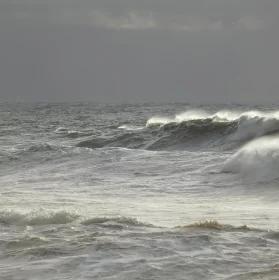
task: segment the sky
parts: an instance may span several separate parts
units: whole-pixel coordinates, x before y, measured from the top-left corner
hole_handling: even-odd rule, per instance
[[[279,104],[279,0],[273,0],[45,0],[0,0],[0,101],[44,101],[48,102],[67,101],[118,102],[182,102],[205,103],[270,103]]]

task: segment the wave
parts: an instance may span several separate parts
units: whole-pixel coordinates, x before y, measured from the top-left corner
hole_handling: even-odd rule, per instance
[[[277,264],[263,270],[239,274],[233,276],[228,278],[228,280],[270,280],[276,280],[278,279],[279,271],[279,264]]]
[[[139,126],[127,125],[122,125],[117,128],[120,129],[130,131],[135,131],[142,130],[146,127],[142,126]]]
[[[199,120],[206,119],[210,117],[210,114],[205,111],[199,110],[192,110],[176,115],[174,116],[176,117],[162,117],[158,116],[152,117],[147,121],[146,125],[147,127],[159,125],[165,125],[169,123],[179,123],[187,121]]]
[[[6,247],[9,249],[17,249],[26,247],[28,248],[32,247],[39,246],[43,245],[47,243],[47,239],[39,236],[30,236],[26,235],[21,238],[14,240],[13,240],[6,242]]]
[[[230,158],[225,164],[223,170],[225,172],[238,173],[250,180],[257,181],[269,181],[274,180],[279,178],[278,169],[279,171],[279,135],[274,135],[268,136],[261,137],[250,142],[243,147]]]
[[[57,150],[55,149],[58,148],[54,146],[47,143],[38,143],[40,144],[36,144],[32,145],[29,147],[25,149],[24,148],[24,152],[45,152]]]
[[[36,226],[56,224],[69,224],[73,222],[77,222],[85,226],[95,225],[112,226],[118,225],[127,226],[152,226],[149,224],[143,223],[133,218],[120,216],[112,217],[95,217],[87,219],[75,213],[64,211],[50,212],[52,211],[39,210],[41,211],[34,211],[26,213],[22,213],[15,211],[4,211],[0,212],[0,224],[5,225],[30,226]]]
[[[109,147],[116,147],[129,148],[134,149],[143,147],[146,140],[146,138],[144,134],[143,135],[131,132],[127,133],[125,133],[117,136],[109,137],[101,137],[97,138],[89,139],[82,141],[77,144],[77,147],[82,147],[94,149],[98,148]]]
[[[164,118],[153,117],[147,121],[146,126],[151,127],[158,126],[162,128],[175,127],[190,127],[194,130],[199,128],[204,130],[204,132],[210,132],[214,133],[216,129],[222,128],[225,134],[231,133],[229,140],[232,141],[244,141],[268,134],[279,132],[279,111],[272,112],[250,111],[245,112],[231,111],[223,111],[219,111],[213,114],[210,114],[204,111],[190,111],[177,115],[173,118],[168,119]],[[233,128],[233,130],[227,130],[227,128]]]
[[[53,211],[40,210],[26,213],[22,213],[15,211],[4,211],[0,212],[0,226],[33,226],[64,225],[70,227],[74,224],[76,226],[80,225],[86,227],[94,226],[101,228],[105,228],[113,230],[124,230],[126,229],[137,230],[137,228],[155,230],[163,233],[166,232],[176,232],[197,230],[198,231],[208,231],[212,232],[216,231],[237,232],[249,232],[247,231],[262,233],[264,238],[272,239],[277,241],[279,238],[279,232],[265,229],[250,227],[246,225],[238,226],[227,224],[223,224],[215,220],[205,220],[190,224],[176,226],[172,228],[160,226],[145,222],[143,222],[131,217],[119,216],[110,216],[112,217],[102,216],[89,218],[81,216],[74,212],[60,211],[55,212]],[[26,244],[46,242],[46,240],[36,236],[29,237],[23,238],[22,242],[16,242],[9,245],[13,246],[18,246]]]
[[[35,154],[40,153],[49,153],[59,151],[60,151],[64,148],[61,146],[57,146],[46,143],[35,143],[37,144],[32,144],[28,146],[24,145],[20,145],[9,148],[3,151],[0,151],[0,164],[8,161],[17,160],[21,159],[22,157],[25,158],[26,156]]]
[[[64,211],[54,212],[46,212],[42,211],[38,212],[20,213],[12,211],[3,211],[5,212],[0,212],[0,224],[9,225],[28,226],[26,225],[33,226],[56,224],[65,224],[70,223],[77,219],[78,215]]]
[[[178,114],[173,117],[161,117],[156,116],[151,118],[147,121],[146,126],[159,125],[164,125],[170,123],[179,123],[187,121],[200,120],[210,119],[219,122],[228,122],[237,121],[243,119],[275,119],[279,120],[279,111],[259,111],[255,110],[251,111],[246,111],[242,112],[238,110],[221,110],[214,113],[210,113],[206,111],[202,110],[190,110],[185,112]]]
[[[209,230],[213,230],[234,231],[259,231],[259,229],[251,228],[246,225],[240,226],[234,226],[227,224],[222,224],[217,221],[213,220],[205,220],[207,221],[202,221],[195,223],[187,225],[181,226],[176,227],[176,228],[183,229],[198,229]]]
[[[55,155],[60,156],[61,154],[71,150],[69,146],[58,145],[46,143],[32,143],[34,144],[26,143],[28,144],[21,145],[14,147],[13,148],[6,151],[2,154],[0,154],[0,163],[7,162],[5,161],[18,160],[28,159],[31,157],[37,157],[45,160],[51,158]]]
[[[230,110],[223,110],[212,114],[208,112],[200,110],[192,110],[177,115],[173,117],[153,117],[147,120],[145,128],[137,127],[120,126],[124,133],[113,136],[101,137],[99,138],[87,139],[77,144],[77,146],[90,148],[115,147],[138,148],[153,150],[184,149],[218,148],[227,149],[234,149],[252,140],[262,136],[279,133],[279,111],[270,112],[258,111],[250,111],[242,112]]]
[[[147,226],[151,226],[150,224],[146,224],[141,222],[136,219],[127,217],[119,216],[121,217],[97,217],[85,220],[81,222],[82,224],[87,226],[90,225],[114,225],[116,224],[126,226],[142,226],[146,227]]]
[[[91,131],[81,131],[71,130],[64,127],[58,127],[54,132],[58,135],[62,137],[72,138],[73,139],[81,137],[89,136],[93,134],[92,133]]]

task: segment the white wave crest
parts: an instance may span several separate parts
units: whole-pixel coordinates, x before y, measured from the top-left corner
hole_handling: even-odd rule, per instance
[[[198,120],[210,118],[210,114],[207,112],[203,110],[190,110],[176,115],[173,117],[164,117],[156,116],[149,119],[146,124],[146,127],[148,127],[156,125],[165,125],[169,123],[180,123],[185,121]]]
[[[129,131],[135,131],[142,130],[146,127],[135,126],[131,125],[122,125],[117,128],[120,129],[121,129]]]
[[[212,114],[203,110],[191,110],[171,117],[153,117],[148,120],[145,127],[158,126],[163,126],[169,123],[180,123],[189,121],[208,120],[214,123],[236,123],[236,129],[229,139],[232,141],[247,140],[262,136],[267,134],[274,133],[279,131],[279,111],[271,111],[267,112],[261,111],[250,111],[242,112],[234,110],[222,110]]]
[[[279,136],[265,136],[250,142],[243,147],[226,162],[223,171],[227,172],[238,173],[246,178],[251,179],[257,181],[268,181],[276,179],[279,177]]]
[[[153,117],[149,119],[146,124],[146,127],[148,127],[156,125],[164,125],[169,123],[174,122],[174,120],[170,118],[164,117]]]
[[[249,120],[250,119],[260,119],[267,120],[272,119],[279,120],[279,111],[256,111],[258,110],[251,111],[247,111],[243,112],[236,110],[222,110],[212,114],[204,110],[188,110],[188,111],[178,114],[173,117],[169,117],[155,116],[151,118],[147,121],[147,126],[154,124],[160,124],[164,125],[164,124],[176,122],[177,123],[187,121],[196,120],[211,119],[216,122],[226,121],[227,122],[236,121],[240,121],[245,119]]]

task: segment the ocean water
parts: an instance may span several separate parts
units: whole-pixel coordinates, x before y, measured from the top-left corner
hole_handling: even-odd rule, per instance
[[[0,280],[123,279],[182,279],[209,280],[228,279],[232,280],[253,279],[279,280],[279,112],[276,107],[228,106],[195,106],[187,104],[168,104],[162,105],[146,104],[124,105],[68,104],[0,104]]]

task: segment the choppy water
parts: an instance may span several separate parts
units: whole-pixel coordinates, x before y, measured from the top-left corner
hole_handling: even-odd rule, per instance
[[[279,148],[279,113],[275,107],[213,106],[192,106],[185,104],[151,105],[37,104],[0,104],[0,279],[60,279],[231,279],[279,279]]]

